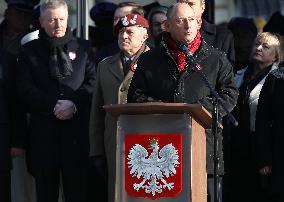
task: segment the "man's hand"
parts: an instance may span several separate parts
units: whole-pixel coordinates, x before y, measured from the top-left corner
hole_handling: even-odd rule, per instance
[[[58,100],[54,108],[54,114],[58,119],[63,120],[67,120],[72,118],[74,113],[76,112],[76,108],[74,103],[72,101],[68,100]]]
[[[23,157],[25,153],[25,150],[21,148],[12,147],[10,150],[10,155],[12,158],[19,157]]]

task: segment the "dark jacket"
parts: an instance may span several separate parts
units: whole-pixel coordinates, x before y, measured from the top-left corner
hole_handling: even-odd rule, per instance
[[[24,138],[26,134],[25,127],[25,113],[22,111],[21,104],[18,98],[17,99],[15,84],[16,57],[6,52],[2,51],[0,53],[0,62],[1,60],[0,69],[0,170],[5,169],[10,169],[11,165],[10,150],[12,146],[17,147],[24,148]]]
[[[210,45],[211,45],[219,50],[224,52],[231,63],[234,67],[235,59],[234,40],[233,35],[229,29],[227,27],[223,26],[218,26],[214,24],[209,23],[205,20],[203,19],[202,21],[201,34],[205,41]]]
[[[284,178],[283,169],[284,171],[283,152],[284,152],[283,147],[284,138],[283,134],[284,128],[283,121],[284,107],[283,109],[284,97],[283,89],[284,87],[284,70],[274,70],[267,77],[261,91],[258,104],[256,116],[256,135],[255,133],[259,169],[265,166],[272,165],[271,179],[273,192],[276,192],[280,197],[283,192],[282,186]]]
[[[210,111],[212,111],[212,106],[210,96],[210,91],[197,72],[189,69],[181,74],[179,74],[175,61],[167,53],[167,49],[162,45],[160,45],[141,56],[129,89],[128,98],[128,102],[144,102],[152,99],[164,102],[176,102],[199,103],[206,107]],[[206,42],[202,41],[202,45],[194,56],[196,60],[202,67],[205,74],[212,85],[220,95],[225,106],[230,110],[235,106],[238,93],[233,81],[233,69],[230,63],[226,58],[224,54],[209,46]],[[207,136],[207,169],[208,173],[213,173],[213,160],[212,156],[213,152],[213,138],[210,132]],[[219,154],[221,167],[223,167],[222,154],[222,137],[219,133],[218,137],[219,141]],[[225,116],[224,110],[220,109],[221,116]]]
[[[89,150],[88,131],[90,105],[95,79],[95,69],[90,44],[85,40],[73,38],[66,46],[68,52],[74,54],[75,52],[75,58],[72,62],[73,72],[71,76],[61,81],[51,78],[49,67],[49,49],[43,45],[41,39],[34,40],[24,45],[19,56],[19,60],[17,72],[17,86],[20,97],[24,100],[30,113],[30,132],[28,140],[28,158],[30,168],[34,168],[66,166],[80,166],[87,162]],[[66,100],[72,100],[77,110],[72,119],[63,121],[56,118],[53,113],[54,108],[58,100]]]

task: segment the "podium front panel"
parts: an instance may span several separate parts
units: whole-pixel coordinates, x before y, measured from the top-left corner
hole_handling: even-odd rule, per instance
[[[191,125],[192,120],[188,114],[152,114],[150,115],[123,115],[119,116],[117,124],[117,142],[116,163],[115,202],[143,202],[147,201],[168,202],[192,202],[191,187],[191,134],[192,130]]]

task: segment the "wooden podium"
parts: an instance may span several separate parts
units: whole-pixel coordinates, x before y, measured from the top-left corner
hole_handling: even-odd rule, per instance
[[[110,105],[103,106],[106,111],[117,118],[117,136],[116,163],[115,202],[142,202],[147,201],[170,202],[207,202],[207,196],[206,152],[206,142],[205,129],[210,128],[212,119],[210,113],[205,110],[201,105],[195,104],[173,103],[165,103],[156,102],[152,103],[134,103]],[[170,165],[173,161],[174,156],[177,159],[178,163]],[[167,175],[168,167],[172,170],[171,175]],[[152,173],[147,179],[147,173]],[[163,146],[157,142],[164,142]],[[149,143],[144,144],[145,140]],[[157,159],[156,164],[155,162],[153,159]],[[156,146],[156,150],[152,149]]]

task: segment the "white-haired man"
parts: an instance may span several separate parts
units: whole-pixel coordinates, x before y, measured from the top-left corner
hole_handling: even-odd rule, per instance
[[[19,55],[17,83],[18,92],[23,101],[26,103],[30,114],[30,133],[27,141],[28,148],[27,152],[29,170],[35,178],[36,188],[37,202],[58,202],[60,175],[62,180],[64,197],[66,202],[85,202],[87,195],[87,175],[89,146],[88,137],[88,126],[90,105],[95,79],[95,71],[90,44],[85,40],[74,38],[70,29],[67,25],[68,13],[68,8],[65,0],[47,0],[41,4],[41,6],[39,38],[24,45]]]

